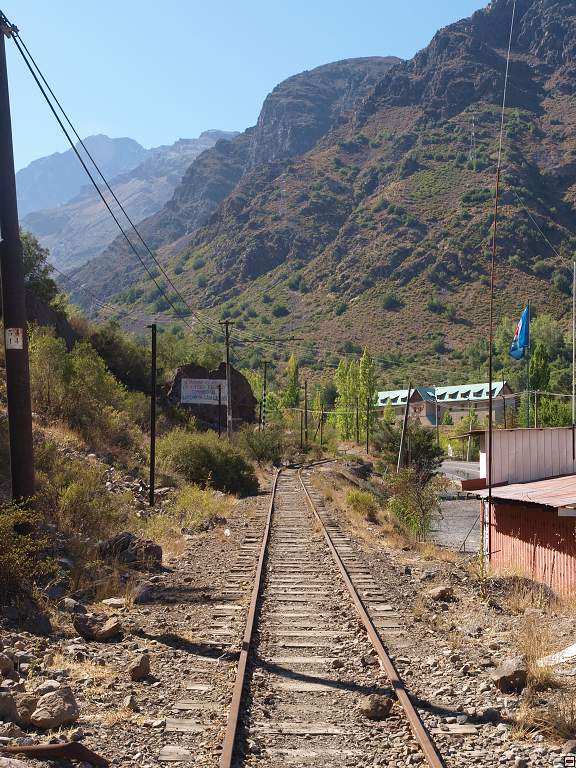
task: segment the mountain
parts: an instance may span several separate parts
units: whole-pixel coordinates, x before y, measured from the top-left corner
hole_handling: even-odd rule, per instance
[[[207,317],[234,316],[237,339],[247,331],[272,338],[297,331],[302,362],[320,369],[365,344],[375,353],[390,387],[409,377],[436,384],[472,369],[486,352],[489,270],[501,105],[513,0],[496,0],[474,15],[439,31],[428,46],[410,60],[388,68],[350,110],[342,110],[319,139],[287,157],[273,148],[285,146],[285,123],[267,121],[267,131],[258,126],[235,140],[249,158],[240,163],[236,154],[205,222],[179,201],[185,190],[179,187],[157,221],[167,222],[173,210],[177,225],[155,231],[165,264],[192,305],[205,308]],[[566,321],[570,306],[570,263],[576,248],[576,76],[576,6],[572,0],[517,0],[506,114],[497,255],[495,316],[516,316],[528,298],[539,309]],[[153,285],[119,261],[112,281],[104,271],[110,267],[105,254],[81,275],[93,288],[122,307],[136,305],[149,312],[169,309]],[[255,152],[251,138],[262,135],[271,151]],[[277,347],[273,356],[280,360],[287,350]],[[198,160],[184,179],[192,180]]]
[[[84,186],[73,198],[57,207],[31,212],[22,219],[22,226],[36,235],[44,246],[50,249],[52,262],[61,270],[77,267],[98,255],[118,235],[118,228],[92,186]],[[145,150],[138,164],[113,177],[106,174],[115,193],[134,222],[158,212],[171,197],[186,170],[197,156],[221,139],[233,138],[236,134],[232,132],[211,130],[202,133],[197,139],[181,139],[172,145]],[[72,158],[83,173],[76,157]],[[84,173],[83,184],[89,181]]]
[[[141,222],[139,228],[148,243],[154,248],[180,241],[184,242],[200,227],[207,223],[219,206],[247,174],[271,163],[301,156],[315,146],[321,138],[353,111],[398,59],[377,57],[342,61],[316,68],[290,78],[277,86],[264,102],[257,124],[229,142],[218,142],[211,150],[204,153],[190,166],[170,200],[157,214]],[[111,245],[102,256],[86,265],[77,275],[81,283],[88,281],[102,297],[106,297],[131,284],[141,275],[141,270],[134,263],[134,257],[121,235]],[[83,301],[79,294],[75,299]]]
[[[86,175],[72,149],[60,153],[55,153],[49,156],[35,160],[16,174],[19,214],[22,219],[30,212],[63,204],[79,193],[81,189],[86,183]],[[140,144],[129,138],[112,139],[104,135],[88,136],[84,141],[87,147],[108,178],[131,170],[143,160],[147,152]]]

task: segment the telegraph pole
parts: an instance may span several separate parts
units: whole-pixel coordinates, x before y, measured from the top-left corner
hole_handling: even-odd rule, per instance
[[[268,361],[263,361],[263,380],[262,393],[260,405],[260,417],[259,421],[260,425],[260,430],[263,430],[265,426],[266,416],[266,408],[267,386],[267,371]]]
[[[222,395],[222,385],[218,383],[218,436],[220,439],[222,430],[221,429],[221,417]]]
[[[324,412],[324,402],[322,399],[321,404],[320,429],[320,447],[323,448],[323,434]]]
[[[231,384],[230,357],[230,350],[229,327],[234,322],[227,319],[219,323],[225,327],[226,362],[226,380],[227,402],[227,434],[229,441],[232,437],[233,430],[232,411]]]
[[[360,445],[360,438],[359,415],[359,400],[357,395],[356,398],[355,421],[356,443],[358,445]]]
[[[305,379],[304,386],[304,434],[305,446],[308,447],[308,383]]]
[[[157,383],[157,325],[154,323],[148,326],[151,330],[151,357],[150,408],[150,459],[149,482],[149,505],[153,506],[155,502],[155,464],[156,442],[156,405]]]
[[[34,472],[31,403],[23,257],[18,218],[7,69],[5,46],[5,37],[10,37],[13,29],[0,11],[0,236],[0,269],[2,285],[2,303],[7,391],[12,495],[14,499],[23,499],[34,495]]]
[[[366,453],[369,454],[369,447],[370,429],[371,407],[370,398],[368,395],[366,402]]]

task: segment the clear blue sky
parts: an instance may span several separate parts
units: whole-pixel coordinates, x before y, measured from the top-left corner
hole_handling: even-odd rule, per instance
[[[102,0],[95,2],[63,0],[0,0],[0,8],[17,27],[82,136],[102,132],[114,137],[129,136],[148,147],[172,142],[181,137],[192,137],[209,128],[242,130],[255,123],[263,99],[278,82],[303,70],[343,58],[392,54],[407,59],[427,44],[438,29],[468,15],[487,3],[483,0],[299,0],[280,2],[276,0],[167,0],[158,3],[147,0]],[[43,101],[12,42],[7,40],[16,162],[17,170],[38,157],[66,149],[66,141]]]

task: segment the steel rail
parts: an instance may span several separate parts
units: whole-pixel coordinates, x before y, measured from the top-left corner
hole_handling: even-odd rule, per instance
[[[234,749],[243,692],[245,683],[247,664],[256,618],[258,599],[261,591],[263,570],[269,538],[278,479],[282,470],[276,472],[272,487],[269,507],[255,577],[238,664],[235,682],[222,747],[222,751],[219,764],[220,768],[231,768],[234,755]]]
[[[374,625],[371,620],[342,560],[322,519],[318,513],[301,475],[301,469],[298,469],[298,477],[310,508],[321,527],[326,541],[354,603],[360,618],[376,651],[393,689],[405,713],[414,736],[422,750],[430,768],[446,768],[445,764],[428,732],[422,722],[406,690],[405,685],[386,650]]]

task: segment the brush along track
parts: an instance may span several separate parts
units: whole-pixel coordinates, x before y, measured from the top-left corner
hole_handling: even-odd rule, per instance
[[[305,765],[366,767],[417,764],[424,758],[431,768],[439,768],[444,765],[408,696],[392,662],[384,649],[383,640],[391,639],[402,630],[397,617],[350,544],[327,513],[317,492],[308,488],[307,473],[288,468],[279,473],[275,481],[258,566],[223,747],[220,767],[258,766],[262,768]],[[358,710],[358,702],[371,694],[387,695],[396,699],[390,715],[382,721],[370,720]]]

